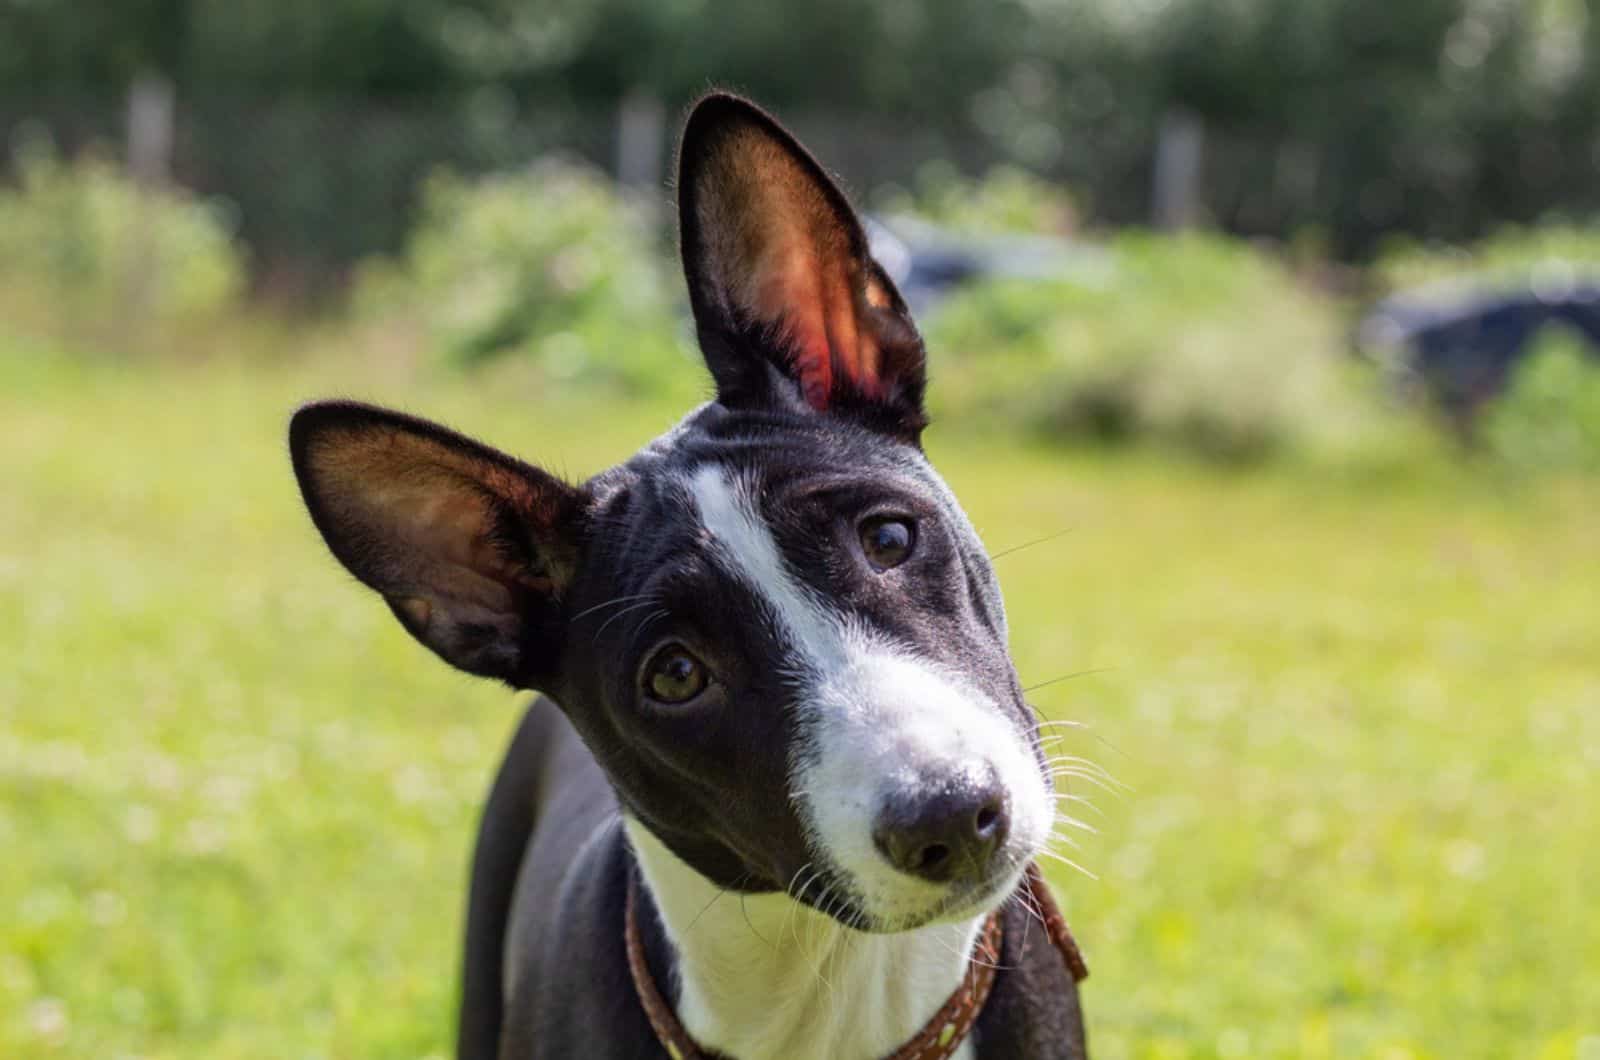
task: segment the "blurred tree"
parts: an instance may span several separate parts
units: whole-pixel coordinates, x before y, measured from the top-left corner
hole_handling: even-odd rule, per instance
[[[654,97],[673,109],[712,83],[741,88],[793,116],[833,113],[858,141],[912,137],[961,164],[1010,160],[1074,185],[1091,214],[1115,223],[1145,219],[1155,133],[1174,106],[1198,115],[1206,129],[1204,205],[1212,220],[1234,231],[1283,235],[1318,225],[1341,254],[1364,255],[1390,229],[1453,239],[1553,211],[1579,216],[1600,206],[1600,0],[986,0],[810,0],[801,6],[712,0],[0,0],[0,109],[53,93],[119,95],[141,70],[173,78],[189,108],[211,107],[206,130],[244,126],[247,107],[225,121],[225,101],[271,101],[271,110],[248,131],[299,156],[295,201],[308,205],[339,182],[317,167],[340,164],[366,180],[395,160],[407,190],[425,157],[489,166],[516,159],[539,138],[521,131],[529,111],[611,115],[623,97]],[[340,107],[427,110],[427,128],[350,135]],[[203,170],[268,173],[278,162],[249,164],[219,151]],[[306,151],[305,139],[336,135],[343,160]],[[346,248],[371,244],[372,235],[329,233]],[[404,206],[411,192],[382,191],[377,199]],[[382,244],[395,245],[396,230],[379,225]]]
[[[77,4],[71,0],[0,0],[0,85],[36,91],[49,88],[123,88],[131,78],[149,70],[172,77],[189,48],[189,0],[118,0],[114,3]]]

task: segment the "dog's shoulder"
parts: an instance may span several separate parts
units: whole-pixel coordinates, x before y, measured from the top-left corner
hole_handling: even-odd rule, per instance
[[[978,1060],[1083,1060],[1088,1056],[1077,984],[1043,926],[1017,901],[1007,904],[1000,973],[977,1024],[976,1043]]]
[[[539,874],[551,890],[539,896],[524,888],[518,903],[544,903],[540,930],[517,946],[509,958],[515,966],[501,1042],[501,1060],[522,1060],[558,1056],[579,1056],[619,1060],[656,1060],[664,1055],[636,998],[627,964],[622,918],[630,860],[620,823],[613,818],[572,854],[562,873]]]

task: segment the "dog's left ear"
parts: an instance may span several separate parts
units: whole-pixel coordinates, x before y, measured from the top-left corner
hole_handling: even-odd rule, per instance
[[[688,119],[680,148],[678,185],[682,256],[700,343],[723,405],[747,408],[776,400],[852,417],[915,444],[924,425],[925,356],[922,341],[898,292],[869,252],[865,232],[842,192],[804,148],[770,116],[744,99],[718,92],[699,101]]]

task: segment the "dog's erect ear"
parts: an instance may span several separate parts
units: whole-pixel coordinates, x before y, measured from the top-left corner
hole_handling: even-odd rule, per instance
[[[361,581],[382,595],[406,629],[453,666],[524,687],[552,680],[557,662],[562,594],[572,578],[577,556],[581,505],[579,492],[544,472],[426,421],[356,403],[328,402],[303,407],[290,424],[291,458],[309,513],[335,556]]]
[[[775,385],[797,396],[813,409],[860,417],[873,426],[915,442],[923,426],[924,349],[904,302],[880,266],[870,257],[865,232],[842,192],[798,142],[771,117],[746,100],[720,93],[701,99],[688,119],[680,149],[678,185],[682,255],[700,342],[723,404],[738,407],[773,401]]]

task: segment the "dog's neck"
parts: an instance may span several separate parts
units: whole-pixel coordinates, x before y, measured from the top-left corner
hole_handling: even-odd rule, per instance
[[[687,1032],[703,1047],[740,1060],[874,1060],[891,1054],[920,1030],[962,981],[983,917],[893,934],[861,934],[782,894],[747,895],[726,892],[683,862],[646,828],[631,818],[625,820],[628,837],[677,960],[676,992],[662,984]],[[970,1040],[955,1055],[960,1060],[973,1056]]]

